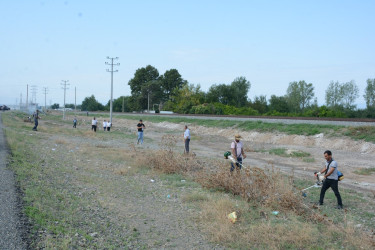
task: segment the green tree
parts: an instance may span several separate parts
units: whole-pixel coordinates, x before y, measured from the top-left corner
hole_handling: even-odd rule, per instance
[[[355,101],[359,96],[359,89],[354,80],[349,81],[351,82],[346,82],[346,83],[342,85],[342,91],[343,95],[342,104],[345,109],[352,110],[356,108]]]
[[[289,82],[289,87],[288,87],[286,96],[290,110],[297,113],[301,113],[305,111],[303,110],[310,105],[310,101],[313,99],[314,95],[314,88],[311,82],[307,84],[305,81],[301,81],[297,82],[295,81],[290,83]]]
[[[367,109],[371,109],[374,110],[375,108],[375,78],[373,79],[367,79],[367,85],[365,90],[365,94],[362,96],[365,98]]]
[[[141,94],[142,88],[145,85],[150,82],[154,80],[158,80],[159,76],[159,74],[158,70],[154,67],[150,65],[149,65],[144,68],[141,68],[137,69],[132,79],[130,79],[128,83],[131,89],[131,94],[136,96]]]
[[[158,70],[154,67],[149,65],[144,68],[140,68],[136,70],[134,76],[128,83],[131,89],[132,99],[133,108],[138,111],[147,109],[148,103],[149,98],[152,103],[160,103],[163,99],[163,93],[160,80],[159,82],[159,74]]]
[[[181,88],[187,81],[183,79],[182,78],[177,69],[170,69],[163,74],[165,75],[160,76],[160,80],[164,96],[164,100],[169,100],[171,96],[172,92],[175,88]]]
[[[343,97],[342,85],[337,81],[336,82],[332,81],[329,84],[325,94],[325,98],[327,107],[334,108],[334,109],[337,108],[341,105]]]
[[[261,95],[258,97],[259,96],[255,96],[255,98],[253,102],[252,102],[250,106],[254,109],[258,111],[261,114],[267,113],[269,109],[267,102],[266,96],[265,95]]]
[[[55,103],[51,105],[51,109],[59,109],[59,104],[57,103]]]
[[[202,104],[205,98],[205,95],[203,91],[201,91],[199,83],[196,87],[192,84],[185,83],[180,89],[176,88],[174,90],[172,94],[171,99],[165,105],[164,110],[173,110],[174,112],[181,113],[185,114],[190,112],[193,106],[196,106]]]
[[[75,107],[75,105],[73,104],[65,104],[65,108],[69,108],[74,109]]]
[[[249,89],[250,91],[251,83],[248,81],[247,81],[245,77],[237,77],[231,84],[231,89],[233,96],[233,98],[231,103],[237,107],[244,107],[247,103],[248,95]]]
[[[209,89],[206,96],[208,102],[211,103],[220,103],[225,105],[229,105],[233,103],[234,97],[232,90],[230,85],[222,84],[213,84]]]
[[[288,99],[284,96],[279,96],[279,97],[275,95],[271,95],[271,97],[269,100],[269,107],[270,111],[274,111],[282,113],[287,113],[289,112],[289,108],[287,100]]]
[[[104,110],[104,106],[96,100],[94,95],[85,98],[81,105],[81,109],[85,111],[99,111]]]
[[[250,82],[244,77],[237,77],[230,85],[222,84],[216,84],[211,86],[206,96],[208,102],[213,103],[217,102],[226,105],[230,105],[238,107],[242,107],[246,106],[248,97],[248,93],[251,86]]]
[[[113,100],[113,111],[116,112],[122,112],[124,107],[124,112],[129,112],[133,111],[133,110],[130,103],[130,96],[121,96]],[[109,110],[110,102],[110,101],[109,100],[106,106]]]
[[[326,98],[326,105],[334,110],[341,110],[345,109],[349,110],[353,110],[356,106],[354,103],[357,98],[358,98],[359,94],[359,90],[353,79],[352,81],[344,83],[339,83],[338,81],[334,82],[332,80],[326,91],[325,100]]]

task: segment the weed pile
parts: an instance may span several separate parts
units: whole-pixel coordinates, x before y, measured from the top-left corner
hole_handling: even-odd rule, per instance
[[[152,151],[147,153],[147,155],[143,155],[137,154],[138,161],[143,165],[145,165],[163,173],[170,174],[174,174],[176,173],[188,175],[197,171],[201,168],[202,162],[198,161],[193,155],[183,155],[174,153],[174,148],[179,138],[174,135],[166,135],[162,137],[160,145],[160,150]]]
[[[228,162],[221,162],[221,166],[218,171],[210,174],[200,174],[196,180],[205,187],[211,189],[222,189],[235,195],[239,195],[245,200],[249,202],[255,202],[263,206],[274,208],[280,210],[299,210],[303,209],[301,201],[300,195],[293,193],[293,186],[292,181],[281,174],[280,172],[273,169],[269,170],[265,170],[255,167],[248,166],[240,170],[229,172]]]
[[[192,155],[183,155],[175,153],[174,149],[179,137],[173,135],[167,135],[162,138],[160,146],[161,150],[150,152],[139,159],[141,163],[163,173],[170,174],[182,174],[190,177],[206,188],[219,190],[241,196],[245,200],[249,202],[255,202],[263,206],[285,210],[302,211],[304,209],[302,205],[301,196],[294,193],[292,178],[287,178],[278,171],[273,168],[270,170],[266,170],[255,167],[247,166],[240,170],[238,169],[232,172],[229,171],[230,166],[228,160],[217,160],[203,161],[199,160]]]

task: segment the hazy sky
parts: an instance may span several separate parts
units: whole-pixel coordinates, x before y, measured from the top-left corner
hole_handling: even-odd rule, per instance
[[[249,98],[265,94],[268,98],[273,94],[278,96],[285,95],[289,82],[303,80],[314,85],[319,105],[325,104],[325,92],[330,81],[347,82],[354,79],[360,90],[360,96],[357,100],[358,107],[364,107],[363,96],[367,78],[375,78],[375,1],[252,1],[188,0],[184,1],[160,0],[135,1],[117,0],[82,0],[68,1],[0,0],[0,104],[13,104],[26,99],[26,87],[29,83],[29,99],[31,98],[30,85],[37,85],[37,102],[44,106],[44,87],[48,88],[47,103],[63,103],[64,93],[61,87],[62,80],[69,80],[70,84],[66,94],[66,103],[74,103],[74,88],[77,88],[77,104],[81,103],[84,98],[93,94],[104,105],[110,98],[110,73],[106,72],[106,56],[119,57],[119,72],[114,74],[114,98],[131,93],[128,83],[137,69],[150,64],[158,69],[160,74],[172,68],[178,69],[183,78],[194,84],[200,84],[203,90],[207,91],[211,85],[223,83],[230,84],[236,77],[245,76],[251,83]]]

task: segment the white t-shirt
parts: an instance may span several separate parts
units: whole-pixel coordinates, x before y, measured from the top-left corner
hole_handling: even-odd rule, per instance
[[[92,120],[92,125],[97,125],[97,120]]]
[[[242,157],[242,154],[241,154],[243,146],[242,142],[240,140],[237,144],[234,140],[231,144],[231,149],[235,149],[236,147],[236,143],[237,145],[237,150],[236,154],[237,152],[237,157]]]
[[[190,130],[187,128],[184,133],[184,138],[186,139],[190,139]]]
[[[111,127],[111,122],[108,122],[107,125],[107,127]]]
[[[108,122],[107,124],[107,122],[103,122],[103,127],[107,127]]]

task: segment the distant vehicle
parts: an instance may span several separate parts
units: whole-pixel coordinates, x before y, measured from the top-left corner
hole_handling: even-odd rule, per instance
[[[1,105],[3,106],[0,106],[0,110],[5,110],[3,111],[8,110],[9,110],[11,109],[7,106],[5,105]]]

